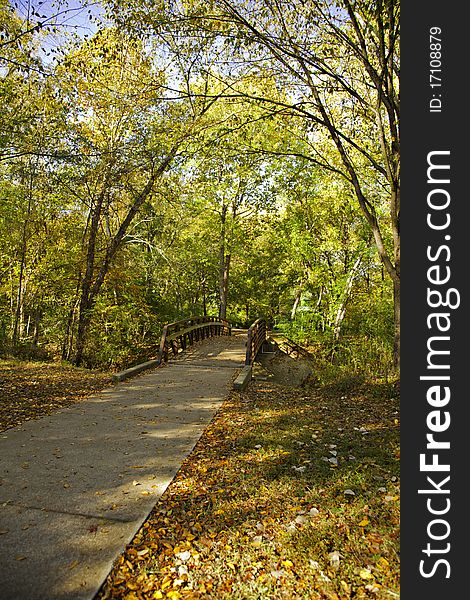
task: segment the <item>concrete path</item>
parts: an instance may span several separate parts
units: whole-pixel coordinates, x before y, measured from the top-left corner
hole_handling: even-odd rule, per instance
[[[92,599],[98,591],[116,559],[130,541],[173,478],[185,457],[189,454],[227,395],[232,379],[244,363],[245,337],[238,336],[209,339],[162,367],[111,387],[87,400],[52,415],[0,433],[0,599],[5,600],[27,600]]]

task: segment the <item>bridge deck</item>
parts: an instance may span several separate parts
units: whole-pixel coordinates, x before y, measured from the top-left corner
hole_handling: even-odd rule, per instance
[[[130,541],[170,482],[227,395],[235,372],[244,364],[246,336],[231,336],[206,340],[159,368],[113,386],[87,400],[55,414],[0,433],[0,587],[2,600],[33,600],[92,599],[97,592],[116,558]]]

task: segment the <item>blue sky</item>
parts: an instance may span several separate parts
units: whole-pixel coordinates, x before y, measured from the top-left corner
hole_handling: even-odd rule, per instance
[[[43,30],[44,37],[41,42],[43,59],[48,62],[55,53],[56,49],[62,45],[71,33],[81,38],[92,35],[97,29],[95,18],[103,12],[100,3],[93,0],[9,0],[19,16],[25,20],[30,20],[32,24],[40,22],[45,25],[53,25],[52,31],[47,32],[45,26]]]

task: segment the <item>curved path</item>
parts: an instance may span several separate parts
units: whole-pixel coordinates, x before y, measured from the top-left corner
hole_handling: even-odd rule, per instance
[[[207,339],[159,368],[113,386],[90,398],[60,412],[0,433],[0,597],[4,600],[79,600],[94,598],[116,559],[135,534],[175,475],[185,457],[189,454],[227,395],[233,378],[243,365],[245,356],[245,335]]]

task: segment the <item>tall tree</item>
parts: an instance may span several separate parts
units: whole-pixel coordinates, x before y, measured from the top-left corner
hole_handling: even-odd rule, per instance
[[[79,163],[77,185],[81,202],[89,208],[83,243],[84,260],[80,275],[78,293],[74,363],[82,364],[87,332],[95,303],[113,261],[135,217],[173,161],[181,145],[191,132],[192,122],[186,122],[186,127],[181,128],[181,107],[169,107],[160,100],[163,73],[152,70],[151,62],[137,43],[131,41],[116,30],[101,30],[91,41],[86,42],[63,63],[59,70],[65,84],[64,88],[75,113],[69,142],[76,147]]]
[[[242,0],[189,1],[171,7],[165,23],[159,8],[159,14],[146,13],[145,21],[141,19],[141,4],[116,3],[125,6],[127,17],[141,22],[144,29],[152,28],[160,34],[179,28],[183,37],[190,37],[193,31],[205,32],[207,44],[212,44],[213,51],[224,64],[213,75],[227,85],[226,96],[247,98],[271,111],[275,108],[302,120],[310,131],[308,157],[310,161],[334,172],[347,181],[354,193],[358,207],[368,224],[384,266],[393,283],[395,323],[394,358],[398,365],[400,340],[400,242],[399,219],[400,206],[399,97],[399,4],[391,0],[306,0],[294,0],[280,3],[274,0],[259,0],[253,3]],[[247,73],[259,74],[266,69],[285,90],[285,100],[270,94],[253,94],[244,87]],[[332,162],[321,152],[326,140],[333,146],[339,159]],[[240,86],[232,81],[236,73],[243,75]]]

